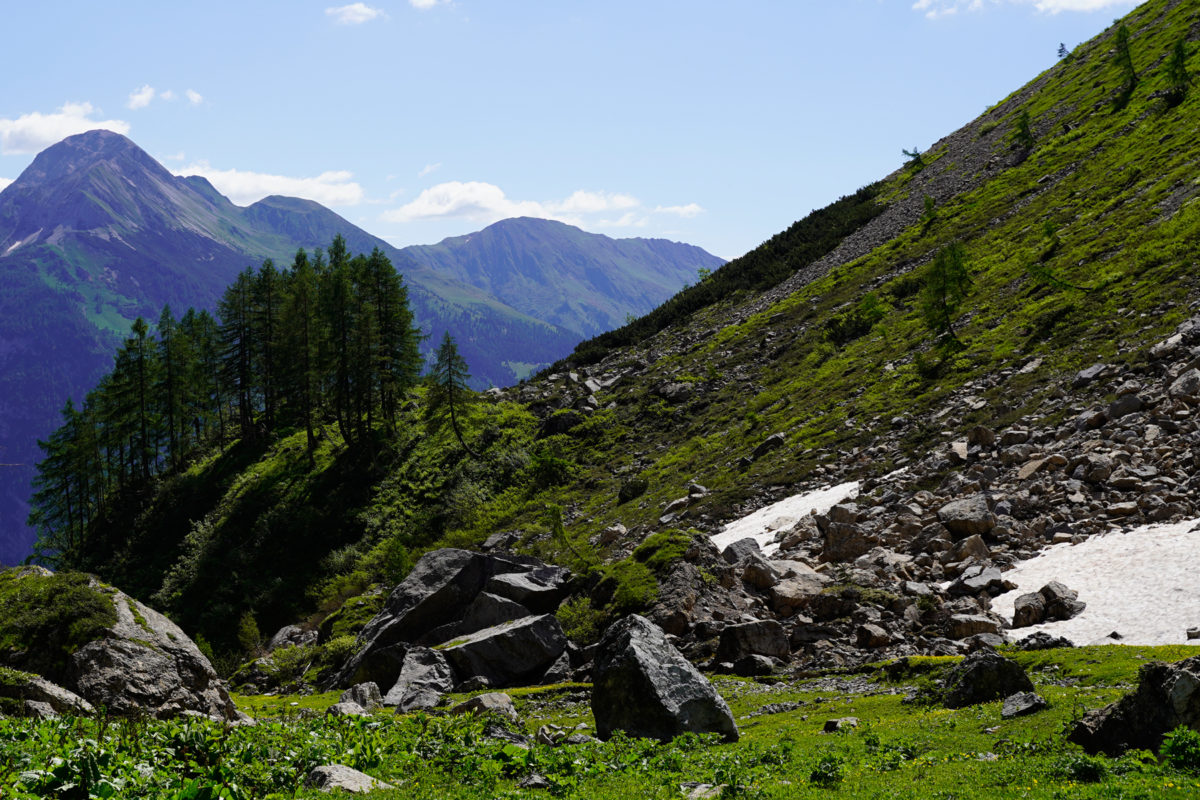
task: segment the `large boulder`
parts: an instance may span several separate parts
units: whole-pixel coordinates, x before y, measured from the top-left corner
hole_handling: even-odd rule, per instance
[[[990,509],[985,495],[978,493],[968,497],[952,501],[942,506],[937,513],[940,522],[956,537],[963,538],[975,535],[986,536],[997,526],[997,519]]]
[[[788,637],[780,623],[774,620],[758,620],[753,622],[731,625],[721,631],[716,660],[722,662],[735,662],[746,656],[753,655],[768,656],[786,660],[790,654]]]
[[[486,589],[488,593],[529,608],[521,599],[540,607],[552,604],[564,589],[570,573],[560,568],[548,566],[534,559],[515,559],[448,548],[429,552],[419,560],[410,573],[390,594],[382,609],[363,629],[359,636],[360,648],[333,678],[329,685],[345,687],[368,679],[389,687],[397,680],[407,644],[434,645],[464,633],[461,622],[478,596]],[[523,580],[494,580],[499,576],[523,575]]]
[[[227,721],[240,717],[224,685],[205,656],[179,627],[156,611],[90,576],[79,573],[55,573],[39,568],[23,568],[0,572],[0,612],[5,616],[7,637],[13,645],[0,651],[0,665],[36,673],[113,714],[167,717],[194,712]]]
[[[444,655],[439,651],[416,645],[406,652],[399,678],[383,699],[384,706],[393,706],[401,713],[432,709],[443,695],[452,691],[455,684],[453,672]]]
[[[460,679],[484,678],[491,687],[501,687],[525,685],[538,679],[567,649],[567,639],[555,615],[547,614],[508,622],[470,634],[441,647],[442,653]]]
[[[1200,655],[1174,664],[1153,662],[1142,667],[1137,688],[1118,701],[1102,709],[1087,713],[1076,725],[1068,738],[1090,753],[1102,752],[1114,757],[1129,749],[1157,750],[1167,733],[1182,725],[1200,733]]]
[[[1019,692],[1034,692],[1034,687],[1025,671],[1014,661],[1007,659],[990,649],[980,649],[969,655],[959,664],[949,670],[945,679],[943,703],[947,708],[958,708],[992,701],[1008,697]]]
[[[305,782],[306,787],[326,792],[334,791],[365,794],[380,790],[386,790],[396,788],[391,785],[345,765],[333,764],[315,767],[308,775]]]
[[[599,735],[607,739],[618,729],[632,736],[669,740],[685,732],[720,733],[728,742],[738,739],[738,731],[728,707],[709,682],[671,644],[662,630],[643,617],[632,615],[610,626],[599,643],[593,673],[592,709]]]
[[[48,705],[56,714],[91,714],[94,709],[90,703],[73,692],[51,682],[40,676],[6,668],[0,668],[0,697],[12,702],[8,703],[0,702],[0,713],[19,708],[21,704],[33,702]]]

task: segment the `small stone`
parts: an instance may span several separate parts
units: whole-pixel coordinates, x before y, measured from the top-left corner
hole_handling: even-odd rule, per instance
[[[834,733],[859,727],[859,719],[855,717],[842,717],[844,718],[830,719],[825,722],[823,728],[823,733]]]
[[[1009,719],[1030,714],[1048,708],[1049,704],[1043,697],[1033,692],[1019,692],[1005,698],[1000,715],[1004,719]]]

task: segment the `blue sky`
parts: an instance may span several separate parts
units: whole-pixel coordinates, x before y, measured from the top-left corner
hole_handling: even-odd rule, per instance
[[[736,257],[804,215],[900,166],[902,148],[925,148],[1053,64],[1060,41],[1072,46],[1093,36],[1137,4],[1136,0],[433,0],[176,2],[49,1],[7,4],[2,14],[8,35],[0,54],[0,189],[19,174],[39,150],[69,134],[100,126],[124,132],[174,172],[204,175],[241,206],[273,193],[309,196],[396,245],[434,242],[513,215],[548,216],[613,236],[657,236],[696,243],[723,257]]]

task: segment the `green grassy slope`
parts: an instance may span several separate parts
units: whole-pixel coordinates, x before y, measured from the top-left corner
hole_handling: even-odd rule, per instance
[[[791,276],[763,292],[741,285],[734,294],[681,305],[669,324],[632,332],[628,341],[583,348],[557,371],[484,403],[468,434],[486,452],[483,462],[465,460],[450,438],[423,436],[419,398],[405,439],[381,446],[366,466],[339,473],[336,439],[316,472],[299,466],[300,448],[282,441],[266,452],[213,459],[164,489],[151,513],[113,533],[133,543],[94,567],[134,595],[158,595],[187,626],[210,630],[247,609],[263,614],[264,628],[394,576],[420,550],[441,544],[477,545],[496,531],[512,530],[527,551],[581,568],[613,555],[589,543],[616,522],[631,529],[618,548],[660,529],[664,505],[698,481],[712,491],[690,508],[687,524],[710,529],[771,487],[815,486],[829,480],[832,465],[861,477],[888,471],[960,428],[983,422],[995,427],[1029,416],[1076,371],[1097,361],[1121,361],[1174,328],[1197,298],[1195,254],[1200,231],[1195,163],[1200,151],[1200,87],[1175,107],[1163,99],[1165,57],[1185,37],[1190,70],[1200,72],[1194,4],[1151,0],[1126,17],[1140,80],[1124,108],[1112,107],[1122,79],[1111,58],[1112,28],[923,154],[924,168],[904,167],[850,202],[882,205],[860,214],[830,244],[780,238],[717,272]],[[948,355],[938,351],[917,310],[923,272],[937,251],[954,240],[965,246],[972,286],[955,328],[966,348]],[[183,541],[188,521],[210,520],[214,553],[232,554],[239,590],[223,604],[200,605],[204,585]],[[1023,111],[1028,111],[1036,141],[1027,151],[1011,138]],[[740,460],[777,431],[786,445],[744,466]],[[618,490],[636,477],[646,480],[646,493],[622,504]],[[180,569],[199,594],[163,591]],[[273,562],[265,553],[286,551],[293,535],[305,557]],[[969,400],[964,415],[939,414],[950,400]],[[243,502],[240,486],[275,487]],[[633,585],[650,578],[641,565],[625,575]]]

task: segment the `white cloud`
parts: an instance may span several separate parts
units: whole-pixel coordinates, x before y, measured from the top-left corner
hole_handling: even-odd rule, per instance
[[[461,218],[486,224],[510,217],[527,216],[556,220],[578,226],[597,228],[643,227],[649,224],[649,214],[660,213],[689,217],[700,213],[704,210],[695,203],[678,206],[659,206],[651,210],[644,208],[638,199],[628,194],[598,191],[577,190],[564,199],[544,201],[516,200],[509,198],[501,188],[491,183],[448,181],[426,189],[411,202],[383,214],[383,221],[403,223],[432,219]],[[601,216],[615,212],[619,215],[614,217]]]
[[[428,10],[440,4],[448,3],[450,0],[409,0],[410,5],[414,8],[421,10]]]
[[[1055,14],[1065,11],[1092,12],[1107,8],[1121,6],[1132,7],[1140,4],[1146,0],[917,0],[912,5],[913,10],[923,12],[927,18],[934,19],[953,15],[961,11],[979,11],[988,5],[996,5],[1003,2],[1034,6],[1039,12]]]
[[[373,8],[361,2],[356,2],[345,6],[325,8],[325,14],[334,18],[338,25],[356,25],[365,23],[378,18],[386,18],[386,13],[380,9]]]
[[[0,191],[2,191],[14,182],[13,179],[4,178],[0,177]]]
[[[105,129],[124,135],[130,132],[130,124],[120,120],[95,120],[92,115],[99,112],[91,104],[86,103],[66,103],[50,115],[37,112],[22,115],[15,119],[0,118],[0,153],[7,155],[14,154],[34,154],[72,135],[95,129]]]
[[[199,175],[207,179],[222,193],[239,205],[248,205],[270,195],[284,195],[306,198],[328,206],[350,206],[360,204],[364,198],[364,191],[349,171],[328,171],[314,177],[293,177],[230,169],[225,170],[213,168],[207,161],[199,161],[187,166],[173,170],[179,176]]]
[[[690,203],[685,205],[667,206],[658,206],[654,209],[656,213],[669,214],[678,216],[684,218],[693,218],[704,212],[704,209],[699,205],[695,203]]]
[[[427,164],[420,170],[417,177],[420,178],[427,176],[438,170],[443,165],[439,162],[437,163]],[[390,180],[393,176],[389,176]]]
[[[174,91],[170,90],[166,90],[159,93],[160,98],[166,101],[173,101],[176,97]]]
[[[149,85],[144,85],[131,93],[126,104],[128,108],[134,110],[143,108],[149,105],[156,95],[156,90]]]
[[[193,105],[198,105],[202,103],[204,99],[202,95],[194,90],[190,88],[186,90],[185,94],[189,102]]]

